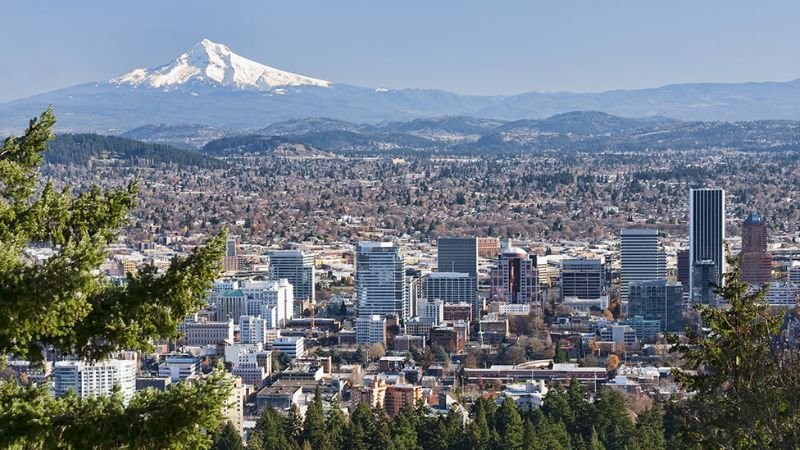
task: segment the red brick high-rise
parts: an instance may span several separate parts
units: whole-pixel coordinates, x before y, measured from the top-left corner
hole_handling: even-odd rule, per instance
[[[752,285],[761,286],[771,281],[772,275],[772,256],[767,250],[767,226],[764,220],[760,214],[753,212],[746,219],[743,224],[742,231],[742,252],[740,253],[741,263],[742,279]]]

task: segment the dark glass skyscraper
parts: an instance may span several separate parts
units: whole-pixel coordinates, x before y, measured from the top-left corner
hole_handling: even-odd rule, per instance
[[[471,275],[477,277],[478,267],[478,240],[474,237],[444,237],[438,239],[437,243],[438,269],[439,272],[447,272],[466,273]]]
[[[722,280],[722,275],[725,271],[725,258],[723,242],[725,238],[725,192],[721,189],[705,188],[703,189],[690,189],[689,202],[689,240],[690,284],[691,288],[690,299],[694,300],[696,296],[708,299],[708,292],[700,293],[697,289],[706,290],[711,288],[704,282],[700,284],[695,279],[698,265],[702,265],[703,279]],[[709,267],[713,264],[712,273],[708,273]]]

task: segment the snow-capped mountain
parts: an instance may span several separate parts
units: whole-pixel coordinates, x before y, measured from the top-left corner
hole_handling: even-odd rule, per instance
[[[136,69],[111,80],[108,83],[120,85],[145,86],[169,90],[199,84],[242,89],[271,90],[278,87],[307,85],[322,87],[329,87],[329,81],[312,78],[284,71],[258,63],[235,53],[225,45],[204,39],[170,63],[152,70]]]
[[[368,88],[348,85],[282,71],[238,55],[226,46],[204,39],[171,62],[154,69],[137,69],[108,81],[87,83],[0,104],[0,135],[19,132],[31,117],[37,116],[50,105],[54,106],[58,120],[57,129],[61,131],[87,131],[116,134],[147,125],[199,124],[214,128],[253,130],[286,120],[319,117],[368,124],[444,116],[467,116],[507,120],[543,118],[570,111],[600,111],[623,117],[661,116],[687,120],[800,119],[800,81],[720,84],[716,83],[675,84],[651,89],[610,91],[595,93],[552,93],[532,92],[509,96],[482,96],[460,95],[441,90]]]

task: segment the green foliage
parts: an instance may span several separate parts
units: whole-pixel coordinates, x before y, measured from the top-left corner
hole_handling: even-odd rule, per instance
[[[305,415],[303,430],[303,441],[309,444],[313,449],[323,449],[330,448],[325,431],[325,420],[321,395],[319,386],[316,386],[314,400],[308,408]]]
[[[223,161],[190,151],[176,148],[168,145],[147,143],[121,137],[92,134],[60,134],[48,144],[48,150],[44,156],[47,162],[57,164],[69,164],[84,165],[94,159],[115,159],[123,161],[127,165],[142,165],[149,166],[161,164],[172,164],[211,169],[224,168],[228,165]]]
[[[661,407],[656,403],[653,407],[643,412],[638,416],[632,443],[634,448],[645,450],[661,450],[666,449],[666,442],[664,430],[664,426],[663,413]]]
[[[779,336],[783,318],[768,311],[764,290],[752,291],[742,279],[737,257],[728,256],[729,271],[724,277],[722,286],[715,286],[715,292],[727,302],[727,307],[717,309],[705,306],[697,306],[702,322],[710,331],[702,336],[689,332],[690,343],[680,343],[674,338],[675,350],[681,354],[691,372],[676,369],[674,373],[685,389],[695,394],[670,418],[670,436],[679,436],[686,446],[695,445],[705,448],[797,448],[800,444],[800,415],[798,415],[799,361],[797,349],[785,346]]]
[[[211,450],[244,450],[242,439],[238,431],[232,423],[229,420],[217,434],[214,439]]]
[[[263,410],[248,441],[248,449],[261,450],[292,450],[297,448],[297,444],[290,441],[285,431],[287,419],[273,408],[268,408]]]
[[[218,428],[223,419],[221,406],[227,398],[230,387],[223,371],[219,370],[207,379],[193,384],[180,383],[165,391],[147,390],[136,392],[126,407],[120,394],[95,398],[80,398],[71,392],[60,398],[53,398],[43,386],[25,386],[12,382],[0,383],[0,448],[63,449],[97,449],[208,448],[212,441],[210,432]]]
[[[68,187],[58,192],[51,183],[39,184],[39,166],[56,120],[51,109],[32,121],[23,136],[6,138],[0,149],[0,355],[11,355],[38,363],[43,360],[43,347],[95,361],[103,359],[118,350],[150,350],[155,339],[176,337],[178,322],[202,305],[208,288],[218,273],[226,236],[216,236],[188,258],[176,258],[162,275],[151,266],[130,277],[126,286],[114,286],[96,271],[106,256],[106,248],[126,221],[128,211],[134,206],[138,190],[136,183],[108,192],[95,188],[74,196]],[[0,381],[0,446],[34,448],[184,448],[207,447],[211,442],[210,433],[219,428],[222,407],[230,387],[219,373],[200,383],[177,385],[163,393],[143,390],[125,406],[120,395],[85,400],[71,395],[55,400],[44,387],[20,385],[13,381]],[[44,262],[32,264],[25,258],[24,249],[31,243],[47,243],[56,253]]]

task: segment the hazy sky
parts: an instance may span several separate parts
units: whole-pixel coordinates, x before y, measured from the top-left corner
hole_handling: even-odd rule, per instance
[[[229,45],[236,53],[275,67],[332,81],[363,86],[440,88],[460,93],[481,94],[509,94],[530,91],[593,91],[637,88],[692,81],[755,81],[800,79],[800,1],[710,1],[706,0],[554,1],[335,0],[313,1],[108,1],[56,1],[4,0],[0,8],[0,102],[75,84],[108,79],[138,67],[153,67],[168,63],[204,37]]]

